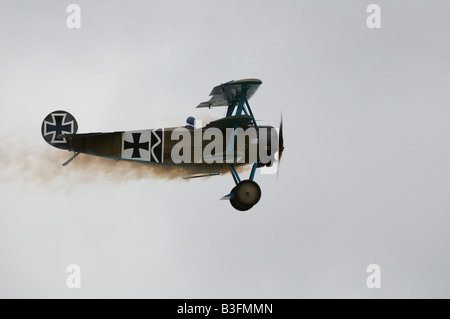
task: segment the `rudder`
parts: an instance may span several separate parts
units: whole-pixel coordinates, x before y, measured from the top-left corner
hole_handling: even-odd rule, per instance
[[[66,149],[68,145],[67,144],[66,139],[60,135],[67,134],[75,134],[78,129],[78,125],[74,117],[69,113],[65,111],[59,110],[58,111],[54,111],[47,115],[42,124],[41,128],[41,132],[42,136],[47,143],[55,147],[60,148]]]

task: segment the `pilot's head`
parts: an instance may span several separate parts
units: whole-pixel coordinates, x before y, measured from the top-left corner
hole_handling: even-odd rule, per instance
[[[186,123],[189,126],[195,127],[195,118],[191,116],[187,118]]]

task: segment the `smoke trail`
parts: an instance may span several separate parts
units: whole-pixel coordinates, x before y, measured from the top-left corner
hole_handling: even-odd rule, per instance
[[[0,147],[0,182],[21,182],[29,186],[42,186],[54,188],[69,188],[73,185],[92,183],[100,181],[108,181],[116,183],[123,183],[145,179],[178,180],[182,181],[183,177],[201,174],[219,173],[224,174],[230,173],[227,167],[209,165],[202,167],[162,165],[120,161],[81,154],[66,166],[62,166],[74,153],[53,148],[44,142],[34,144],[21,141],[20,145],[15,142],[3,141]],[[247,168],[240,168],[240,172]]]

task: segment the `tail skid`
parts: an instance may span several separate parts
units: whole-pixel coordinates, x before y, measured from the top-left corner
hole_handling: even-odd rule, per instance
[[[67,165],[80,154],[80,152],[76,152],[71,158],[62,164],[62,166],[66,166]]]

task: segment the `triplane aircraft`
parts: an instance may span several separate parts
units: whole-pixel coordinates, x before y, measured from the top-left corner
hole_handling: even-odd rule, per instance
[[[194,167],[197,173],[187,178],[203,177],[219,175],[226,169],[230,171],[236,185],[229,194],[221,198],[228,200],[235,209],[242,211],[250,210],[261,198],[261,189],[254,180],[256,169],[265,166],[272,166],[275,161],[280,161],[284,148],[283,144],[282,121],[280,123],[279,134],[273,126],[258,126],[248,101],[258,89],[262,82],[257,79],[245,79],[247,80],[231,81],[214,87],[209,101],[199,104],[196,108],[227,107],[226,117],[211,122],[204,127],[195,128],[194,118],[188,118],[186,126],[182,127],[101,133],[77,134],[78,125],[74,117],[66,111],[53,111],[42,122],[41,133],[46,142],[57,148],[74,152],[73,156],[63,164],[65,166],[81,153],[113,159],[156,165],[173,165]],[[245,180],[241,179],[236,169],[244,165],[252,165],[249,178]]]

